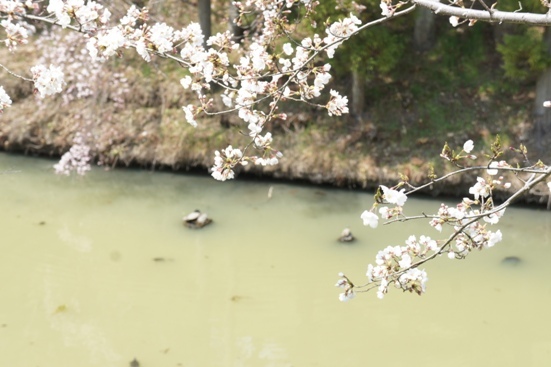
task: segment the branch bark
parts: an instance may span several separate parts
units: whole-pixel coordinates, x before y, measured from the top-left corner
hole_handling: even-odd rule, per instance
[[[510,12],[495,10],[496,9],[489,11],[463,8],[444,4],[434,0],[411,0],[412,3],[424,8],[429,9],[440,15],[455,16],[459,18],[476,20],[494,23],[518,23],[545,26],[551,26],[551,13],[541,14],[517,12]]]

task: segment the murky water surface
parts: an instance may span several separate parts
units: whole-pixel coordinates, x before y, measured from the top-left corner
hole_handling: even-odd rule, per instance
[[[371,262],[378,250],[389,244],[402,244],[410,233],[438,236],[424,221],[372,230],[361,225],[360,213],[371,204],[371,194],[286,185],[240,181],[220,183],[208,178],[130,170],[105,172],[98,168],[86,177],[59,177],[52,174],[51,161],[0,155],[0,250],[0,365],[14,367],[93,367],[128,366],[135,357],[142,367],[279,366],[311,367],[360,366],[551,366],[551,213],[538,210],[508,209],[506,220],[499,224],[505,239],[496,248],[473,254],[465,261],[442,258],[426,267],[429,274],[428,293],[421,297],[393,291],[382,301],[374,293],[362,294],[351,303],[338,302],[337,273],[344,270],[353,280],[364,281],[367,262]],[[197,208],[210,213],[215,223],[199,231],[182,227],[181,217]],[[406,209],[411,213],[436,210],[440,202],[409,200]],[[358,239],[353,245],[342,245],[335,240],[345,226],[349,226]],[[505,265],[500,263],[506,256],[519,256],[522,263]]]

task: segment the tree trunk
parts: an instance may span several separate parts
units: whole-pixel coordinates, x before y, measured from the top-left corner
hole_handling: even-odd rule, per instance
[[[422,52],[430,50],[434,46],[435,38],[435,14],[431,10],[424,8],[420,7],[416,9],[416,13],[414,29],[414,46],[416,50]]]
[[[211,35],[211,0],[198,0],[198,4],[199,22],[204,38],[204,47],[207,48],[206,42]]]
[[[543,107],[543,102],[551,100],[551,67],[548,67],[539,77],[536,86],[536,94],[534,110],[535,133],[538,138],[542,136],[551,129],[551,108],[547,108]],[[544,41],[548,54],[551,55],[551,29],[546,27],[544,35]],[[540,142],[538,139],[538,145]]]
[[[361,117],[365,109],[365,78],[362,74],[357,71],[353,70],[352,73],[352,78],[351,95],[352,99],[351,108],[351,115],[356,118]]]
[[[237,24],[237,19],[239,16],[239,12],[237,7],[233,3],[231,0],[228,11],[228,28],[232,35],[233,42],[240,43],[244,36],[244,29]]]

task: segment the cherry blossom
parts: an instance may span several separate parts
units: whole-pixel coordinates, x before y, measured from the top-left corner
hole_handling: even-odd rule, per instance
[[[251,157],[251,158],[257,166],[258,165],[267,166],[274,165],[278,164],[279,161],[277,157],[276,156],[272,156],[272,157],[265,158],[259,157]]]
[[[377,215],[369,211],[365,210],[361,215],[361,219],[363,220],[363,224],[366,226],[370,226],[372,228],[377,228],[379,219]]]
[[[260,148],[264,148],[269,146],[273,140],[272,138],[272,134],[269,132],[267,132],[264,136],[258,135],[255,136],[254,141],[255,145]]]
[[[110,11],[95,1],[88,1],[85,5],[84,0],[50,0],[48,7],[45,9],[49,12],[54,14],[57,19],[57,23],[64,28],[68,27],[71,24],[73,16],[79,25],[81,31],[92,32],[96,30],[100,26],[108,22],[111,14]]]
[[[193,80],[192,79],[190,76],[186,76],[180,80],[181,85],[185,88],[183,89],[189,89],[189,88],[191,85]]]
[[[47,8],[47,12],[54,13],[57,19],[58,24],[65,28],[71,23],[71,18],[68,12],[68,10],[63,0],[50,0],[49,4]]]
[[[151,28],[149,32],[149,39],[154,46],[157,51],[164,53],[172,50],[173,48],[174,32],[173,28],[164,23],[156,23]]]
[[[456,16],[450,16],[449,21],[449,22],[453,27],[457,27],[459,24],[459,18]]]
[[[94,37],[90,38],[87,44],[87,48],[93,60],[106,61],[110,57],[116,54],[119,49],[127,44],[127,40],[122,30],[118,28],[113,28],[106,32],[103,32]]]
[[[326,53],[329,58],[333,58],[335,51],[342,43],[345,39],[349,37],[358,30],[358,26],[362,24],[358,18],[352,14],[350,14],[350,17],[335,22],[329,26],[326,30],[327,36],[322,40],[325,44],[330,46],[325,49]]]
[[[495,161],[492,161],[489,166],[491,168],[487,169],[487,174],[492,176],[497,175],[498,171],[498,170],[494,168],[498,167],[499,163]]]
[[[445,223],[445,221],[441,219],[433,218],[429,223],[433,228],[440,232],[442,232],[443,227],[442,226],[443,223]]]
[[[439,250],[436,241],[429,239],[431,237],[421,236],[418,242],[415,236],[410,236],[406,242],[406,246],[389,246],[377,253],[376,258],[376,265],[369,264],[366,274],[369,282],[378,283],[377,297],[382,299],[388,291],[388,286],[393,283],[404,291],[414,292],[418,294],[424,293],[426,289],[427,275],[425,271],[417,269],[414,265],[415,259],[422,259],[427,257],[431,253]]]
[[[425,292],[426,288],[426,283],[428,279],[426,271],[416,268],[411,268],[399,276],[396,284],[405,291],[414,292],[420,295]]]
[[[27,44],[29,35],[35,31],[35,28],[31,25],[16,23],[15,24],[8,20],[3,20],[0,22],[0,26],[4,28],[7,34],[7,39],[3,41],[7,47],[9,51],[14,52],[19,44]]]
[[[379,214],[380,214],[382,218],[386,219],[390,219],[392,216],[391,212],[389,208],[389,207],[384,206],[380,208],[379,209]]]
[[[31,68],[33,76],[34,85],[41,98],[54,94],[62,92],[62,87],[65,83],[64,80],[64,75],[61,69],[52,65],[48,69],[43,65],[38,65]]]
[[[389,203],[391,204],[395,204],[399,206],[403,206],[407,199],[407,195],[403,193],[405,190],[403,189],[399,191],[393,189],[389,189],[389,188],[383,185],[379,185],[383,191],[385,200]]]
[[[410,235],[405,242],[405,246],[390,245],[377,252],[374,263],[368,264],[366,273],[367,283],[355,287],[347,277],[346,283],[350,290],[355,290],[355,294],[375,289],[377,297],[381,299],[394,287],[403,291],[420,295],[426,292],[426,286],[428,279],[427,272],[420,266],[426,262],[436,259],[445,253],[449,259],[458,260],[466,258],[470,253],[476,250],[490,249],[503,240],[502,230],[490,230],[490,225],[496,225],[504,215],[507,207],[515,197],[547,179],[551,174],[551,166],[546,166],[540,161],[526,170],[530,175],[520,179],[523,184],[522,188],[499,205],[494,204],[492,193],[494,185],[501,185],[505,178],[501,176],[489,182],[478,176],[475,184],[469,188],[469,193],[474,195],[474,200],[465,196],[456,206],[442,203],[435,214],[425,214],[414,216],[404,216],[402,206],[407,198],[404,188],[400,191],[380,185],[381,191],[376,192],[372,209],[363,213],[362,218],[366,226],[372,221],[378,223],[378,217],[372,212],[378,208],[382,218],[386,220],[385,224],[426,218],[430,219],[429,224],[445,237],[438,240],[425,235],[418,236]],[[469,171],[480,171],[484,166],[461,167],[439,178],[432,177],[429,182],[418,187],[411,185],[406,176],[401,176],[404,180],[394,187],[408,186],[410,194],[422,188],[427,188],[452,176]],[[516,178],[523,168],[514,168],[505,160],[493,162],[491,157],[487,167],[491,170],[505,168],[505,174],[509,173]],[[493,155],[483,154],[488,157],[502,156],[504,152],[499,146],[499,136],[491,146]],[[455,154],[441,154],[446,161],[453,162]],[[521,144],[521,149],[509,149],[524,156],[525,149]],[[396,204],[396,207],[378,206],[385,203]],[[466,150],[472,149],[471,143],[464,145]],[[551,193],[551,181],[546,184]],[[511,183],[505,183],[502,187],[508,187]],[[344,301],[344,295],[338,298]]]
[[[70,175],[72,171],[76,171],[78,175],[83,175],[91,169],[90,163],[91,159],[90,154],[90,147],[84,143],[84,138],[82,134],[78,133],[77,134],[73,141],[73,145],[68,152],[63,155],[58,163],[54,165],[55,173],[63,175]]]
[[[497,224],[502,216],[504,215],[505,211],[505,209],[489,214],[488,216],[484,216],[483,219],[486,222],[492,224]]]
[[[488,175],[494,176],[498,174],[498,168],[503,168],[510,167],[510,166],[507,162],[502,160],[503,161],[492,161],[489,165],[489,169],[486,171]]]
[[[488,247],[492,247],[497,243],[502,241],[502,232],[499,230],[495,231],[497,232],[489,232],[489,235],[488,240],[486,246]]]
[[[469,189],[469,193],[475,196],[475,200],[478,200],[480,197],[485,198],[489,196],[491,191],[491,188],[483,178],[479,177],[477,177],[477,182],[474,186]]]
[[[345,302],[349,300],[354,298],[355,296],[355,294],[353,290],[349,290],[351,291],[340,293],[339,296],[339,300],[343,302]]]
[[[7,107],[11,106],[12,102],[8,94],[7,94],[2,86],[0,86],[0,113],[4,111],[2,110],[6,107]]]
[[[460,220],[464,218],[466,214],[462,207],[460,208],[455,208],[451,207],[453,208],[448,208],[448,214],[453,218]]]
[[[195,119],[195,113],[196,107],[193,105],[189,105],[187,106],[183,106],[182,108],[185,114],[185,117],[188,123],[194,127],[197,127],[197,122]]]
[[[473,150],[474,146],[474,144],[472,140],[469,140],[465,142],[463,146],[463,150],[465,153],[469,153]]]
[[[283,50],[286,55],[289,56],[293,54],[294,50],[291,44],[289,43],[285,43],[283,46]]]
[[[340,278],[336,284],[335,285],[335,286],[340,288],[344,288],[344,292],[339,294],[339,299],[341,302],[345,302],[354,298],[355,297],[354,286],[350,281],[343,273],[338,274]]]
[[[391,10],[388,4],[383,0],[380,2],[381,14],[382,15],[386,17],[389,17],[391,14]]]
[[[216,179],[222,181],[229,179],[233,179],[235,176],[233,169],[234,166],[239,163],[243,165],[247,165],[247,162],[242,160],[243,155],[240,149],[234,149],[230,144],[225,150],[215,152],[215,161],[213,166],[211,175]]]
[[[329,116],[335,115],[338,116],[342,115],[344,113],[348,113],[349,111],[347,106],[348,102],[348,98],[346,96],[342,96],[336,91],[330,90],[331,98],[326,107],[327,107]]]

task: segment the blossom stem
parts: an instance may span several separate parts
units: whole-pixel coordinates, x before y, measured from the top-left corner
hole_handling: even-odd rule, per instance
[[[33,80],[22,76],[15,73],[10,70],[5,66],[2,64],[0,64],[0,68],[1,67],[7,72],[13,76],[20,79],[30,82],[33,82]]]

